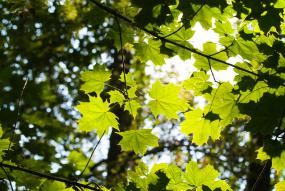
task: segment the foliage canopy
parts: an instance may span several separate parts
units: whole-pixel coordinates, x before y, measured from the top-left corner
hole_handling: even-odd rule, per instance
[[[175,190],[179,191],[236,190],[285,190],[285,72],[285,0],[239,0],[143,0],[120,0],[114,1],[80,0],[5,0],[0,2],[0,46],[0,84],[1,88],[0,105],[0,190],[39,190],[43,191],[64,190]],[[203,41],[200,48],[195,40],[205,29],[217,35],[210,41]],[[176,71],[186,62],[189,68],[194,67],[183,80]],[[224,73],[233,75],[233,80],[219,80]],[[168,159],[170,164],[159,162],[163,157]],[[197,99],[203,100],[203,104],[197,103]]]

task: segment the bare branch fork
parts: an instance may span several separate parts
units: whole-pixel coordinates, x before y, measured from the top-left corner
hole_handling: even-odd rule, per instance
[[[122,20],[139,29],[140,29],[158,39],[164,42],[166,42],[174,45],[181,48],[189,51],[196,54],[204,57],[208,59],[213,60],[232,67],[237,69],[259,77],[259,74],[256,73],[243,68],[227,62],[213,57],[211,55],[207,55],[195,49],[187,47],[176,42],[168,39],[159,35],[152,31],[146,28],[142,27],[138,24],[134,22],[128,18],[119,13],[115,10],[100,3],[95,0],[88,0],[91,2],[96,5],[100,8],[109,13]]]

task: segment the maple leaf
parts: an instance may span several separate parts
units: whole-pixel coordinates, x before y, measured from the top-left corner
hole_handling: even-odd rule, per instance
[[[158,137],[157,137],[150,132],[153,130],[149,129],[142,129],[138,130],[131,130],[123,132],[121,132],[117,133],[123,137],[119,143],[120,147],[121,145],[122,151],[134,151],[137,155],[138,153],[143,154],[146,152],[147,148],[147,146],[154,146],[152,147],[158,146]]]
[[[188,184],[194,186],[196,189],[196,191],[203,191],[202,187],[203,185],[207,186],[212,190],[216,190],[214,189],[219,188],[223,191],[232,190],[226,182],[222,180],[216,180],[220,174],[219,173],[219,172],[214,169],[213,166],[209,165],[201,169],[199,168],[197,163],[192,161],[190,161],[186,166],[186,173],[185,171],[184,177],[186,180]]]
[[[104,86],[107,81],[110,80],[111,73],[105,69],[105,67],[98,65],[96,65],[93,70],[94,71],[86,71],[81,74],[81,80],[84,81],[84,84],[82,84],[81,89],[82,90],[86,93],[94,92],[98,95],[104,90]]]
[[[188,107],[188,105],[186,101],[180,98],[179,99],[180,87],[177,86],[173,84],[163,85],[158,81],[156,81],[152,86],[152,88],[149,93],[150,97],[154,100],[150,101],[149,105],[154,116],[157,116],[158,114],[162,114],[166,116],[168,118],[172,118],[177,119],[178,117],[177,112],[181,112],[186,110]]]
[[[204,118],[204,114],[202,110],[198,108],[198,109],[191,111],[187,112],[184,114],[186,119],[180,124],[181,126],[181,131],[186,134],[193,134],[193,139],[192,141],[198,145],[202,145],[208,141],[209,137],[211,137],[213,141],[219,139],[220,135],[220,133],[222,129],[220,125],[219,120],[212,121],[212,122],[209,120]]]
[[[79,119],[79,130],[85,131],[89,131],[96,130],[98,135],[101,137],[105,131],[106,135],[108,132],[109,127],[112,127],[118,130],[119,130],[118,123],[116,115],[109,111],[109,103],[107,102],[103,102],[101,98],[99,97],[95,97],[89,96],[89,98],[90,102],[82,102],[76,107],[81,113],[83,115],[81,119]]]
[[[222,83],[219,87],[212,92],[212,96],[210,99],[211,104],[211,108],[214,113],[219,114],[220,118],[222,119],[221,122],[224,126],[231,124],[233,119],[238,117],[242,117],[237,106],[236,105],[236,97],[237,96],[230,92],[232,92],[232,86],[230,83],[226,82],[227,83]]]
[[[167,167],[163,169],[163,170],[168,178],[169,178],[169,181],[166,188],[168,189],[166,190],[181,191],[186,191],[193,188],[193,186],[188,185],[184,180],[183,175],[183,171],[175,165],[173,164],[172,164]]]
[[[125,83],[125,77],[126,79],[126,85],[132,87],[132,86],[136,86],[136,82],[135,82],[131,73],[128,73],[124,75],[123,71],[120,76],[120,81],[124,83]]]
[[[137,114],[137,110],[141,107],[140,104],[141,103],[139,103],[135,100],[129,100],[131,101],[127,101],[125,104],[125,105],[124,109],[128,111],[129,111],[130,114],[135,118]]]
[[[193,72],[192,77],[191,77],[183,82],[183,87],[187,90],[193,90],[195,95],[197,96],[202,95],[202,92],[208,88],[212,86],[212,83],[208,81],[210,76],[203,71],[200,72]]]
[[[168,56],[160,52],[160,48],[159,48],[162,44],[159,40],[157,41],[150,39],[149,38],[148,43],[143,42],[138,44],[134,44],[136,45],[136,53],[143,61],[147,61],[150,60],[156,65],[161,65],[165,64],[164,58],[167,58]]]
[[[111,90],[113,91],[109,91],[108,93],[110,96],[110,103],[117,103],[121,106],[124,104],[125,98],[123,94],[117,90]]]

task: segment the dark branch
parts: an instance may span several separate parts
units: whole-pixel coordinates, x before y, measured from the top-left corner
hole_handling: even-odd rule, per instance
[[[239,70],[243,71],[256,76],[259,76],[259,74],[253,72],[245,69],[243,68],[227,62],[210,56],[198,51],[198,50],[191,48],[187,47],[176,42],[165,38],[161,36],[150,30],[140,26],[140,25],[134,22],[128,18],[122,15],[115,10],[100,3],[95,0],[88,0],[91,2],[98,6],[98,7],[115,16],[126,22],[127,22],[133,26],[137,27],[138,28],[164,42],[165,42],[169,43],[186,50],[204,57],[221,63],[235,68]]]
[[[166,38],[175,34],[181,30],[184,26],[184,23],[183,25],[178,28],[178,29],[171,33],[167,35],[163,36],[163,38]],[[194,14],[193,14],[191,19],[189,20],[192,20],[199,12],[203,7],[205,4],[204,2]]]
[[[77,182],[79,180],[84,173],[90,162],[93,155],[102,139],[105,133],[105,130],[104,132],[96,144],[92,151],[90,156],[89,157],[88,161],[85,166],[83,170],[79,176],[78,175]],[[95,183],[95,185],[99,188],[101,187]]]
[[[12,165],[3,163],[0,163],[0,166],[3,167],[9,168],[9,169],[23,172],[47,179],[56,181],[65,183],[66,185],[75,186],[82,188],[86,188],[95,191],[102,191],[102,189],[95,188],[88,185],[82,184],[75,181],[72,181],[64,178],[52,176],[52,175],[45,174],[28,169],[17,166]]]
[[[14,191],[12,184],[12,182],[9,175],[3,166],[1,166],[1,168],[4,172],[9,182],[9,184],[11,188],[12,191]]]
[[[216,83],[220,83],[220,82],[216,80],[214,73],[212,69],[212,67],[209,59],[208,58],[208,62],[211,73],[213,78]]]

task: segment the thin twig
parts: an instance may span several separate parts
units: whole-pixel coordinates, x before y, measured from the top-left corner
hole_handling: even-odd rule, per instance
[[[166,38],[175,34],[181,30],[184,26],[184,24],[182,24],[178,29],[172,32],[171,33],[164,36],[162,37],[165,38]]]
[[[19,121],[20,113],[21,106],[23,94],[25,89],[28,82],[28,78],[26,78],[26,80],[22,88],[19,99],[18,100],[17,109],[17,113],[16,120],[13,126],[12,133],[12,135],[10,139],[9,145],[7,150],[7,154],[9,152],[12,144],[12,142],[14,138],[16,128]],[[3,158],[2,163],[4,160]]]
[[[28,169],[17,166],[12,165],[3,163],[0,163],[0,167],[4,167],[9,168],[9,169],[23,172],[47,179],[56,181],[65,183],[66,185],[75,186],[83,188],[86,188],[95,191],[102,191],[102,189],[98,188],[96,188],[89,186],[85,184],[78,183],[77,181],[73,181],[63,178],[50,175],[46,174],[45,174]]]
[[[3,166],[1,166],[1,168],[4,172],[6,175],[10,186],[12,191],[14,191],[12,184],[12,182],[9,175]]]
[[[208,58],[208,62],[211,73],[213,78],[216,83],[220,84],[220,82],[216,80],[214,73],[212,69],[212,67],[209,59]]]
[[[267,160],[265,164],[262,169],[262,170],[258,176],[251,190],[249,191],[254,191],[257,184],[260,180],[267,165],[269,160]]]
[[[187,47],[178,43],[174,41],[170,40],[158,35],[157,33],[150,30],[146,28],[142,27],[138,24],[134,22],[128,18],[122,15],[115,10],[100,3],[95,0],[88,0],[91,2],[98,6],[98,7],[111,14],[129,23],[129,24],[138,28],[164,42],[166,42],[174,45],[183,49],[187,50],[191,52],[210,59],[221,63],[235,68],[239,70],[243,71],[256,76],[258,76],[260,75],[256,73],[243,68],[227,62],[210,56],[203,53],[195,49]]]
[[[97,142],[92,151],[90,156],[89,157],[88,161],[85,166],[83,170],[79,176],[78,176],[76,181],[78,181],[84,173],[88,166],[90,162],[93,155],[102,139],[105,133],[105,131],[104,131],[98,142]],[[95,185],[99,188],[101,187],[95,183]]]
[[[121,54],[121,58],[123,67],[124,83],[125,87],[125,91],[127,98],[128,102],[131,112],[132,116],[133,115],[132,108],[130,103],[130,99],[129,98],[127,85],[126,78],[126,71],[124,54],[123,45],[122,32],[120,24],[118,19],[115,15],[115,19],[118,26],[119,32],[120,42]]]
[[[181,30],[184,26],[184,24],[181,24],[183,25],[178,28],[178,29],[167,35],[163,36],[163,38],[166,38],[175,34]],[[205,4],[205,2],[204,2],[195,13],[194,13],[190,19],[191,20],[196,16]]]
[[[120,44],[121,58],[123,69],[123,74],[124,80],[125,90],[126,96],[128,93],[127,91],[128,87],[127,89],[126,74],[126,69],[124,59],[124,52],[123,47],[122,32],[121,27],[119,21],[117,17],[115,15],[116,24],[117,22],[119,32]]]

